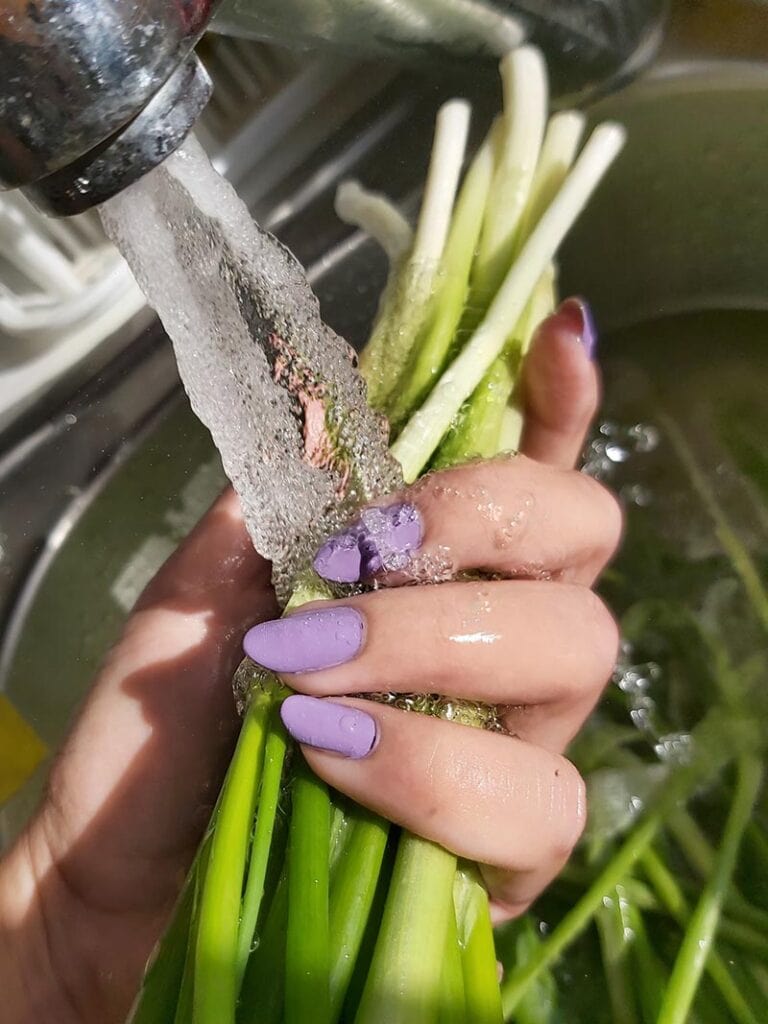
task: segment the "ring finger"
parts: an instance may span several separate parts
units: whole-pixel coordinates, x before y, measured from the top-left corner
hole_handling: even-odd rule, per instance
[[[334,701],[296,695],[284,701],[282,715],[288,729],[301,743],[311,768],[330,785],[396,823],[463,857],[486,866],[486,878],[493,898],[506,914],[518,912],[534,899],[564,865],[586,822],[584,785],[574,766],[560,755],[518,739],[354,699]]]

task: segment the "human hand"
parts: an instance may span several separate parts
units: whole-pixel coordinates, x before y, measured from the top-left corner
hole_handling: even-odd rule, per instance
[[[296,694],[282,704],[282,717],[315,772],[335,788],[400,825],[482,865],[496,921],[522,912],[561,869],[583,830],[586,810],[583,781],[562,754],[592,709],[615,664],[618,642],[617,624],[591,587],[618,545],[623,522],[617,501],[600,484],[573,469],[598,400],[597,375],[585,349],[574,341],[572,320],[581,310],[570,303],[539,335],[528,365],[528,418],[522,447],[532,455],[502,458],[435,473],[378,505],[321,548],[314,567],[335,582],[377,581],[378,590],[308,606],[283,618],[255,626],[246,636],[245,649],[254,660],[280,674]],[[431,693],[494,705],[502,725],[512,735],[475,729],[342,695],[368,692]],[[440,586],[407,586],[438,577]]]
[[[596,484],[570,471],[597,403],[597,374],[579,341],[579,310],[572,305],[542,328],[526,365],[524,457],[456,470],[464,497],[434,493],[438,476],[408,492],[424,521],[422,554],[446,545],[458,568],[473,565],[515,572],[536,562],[558,577],[549,584],[519,580],[481,584],[490,596],[495,644],[464,645],[444,640],[453,620],[460,623],[472,583],[389,589],[354,599],[368,619],[366,644],[356,659],[336,668],[285,677],[302,692],[337,694],[368,689],[425,688],[427,680],[450,693],[507,703],[530,697],[530,711],[509,712],[505,720],[522,739],[482,733],[364,703],[377,720],[378,745],[370,757],[352,762],[311,748],[305,752],[321,776],[408,827],[488,865],[486,876],[499,905],[512,912],[526,903],[560,865],[581,824],[581,790],[572,768],[555,756],[588,712],[608,671],[616,639],[610,619],[588,589],[616,543],[620,527],[615,505]],[[47,795],[37,815],[0,866],[0,977],[9,1024],[34,1019],[107,1023],[124,1019],[151,948],[166,923],[218,791],[237,727],[230,686],[246,627],[277,615],[267,564],[252,550],[233,494],[225,494],[148,587],[101,672],[52,770]],[[496,547],[493,537],[517,513],[522,491],[535,497],[528,521],[508,546]],[[550,774],[550,795],[562,794],[564,817],[543,813],[519,780],[545,783]],[[534,827],[547,854],[530,872],[514,833],[530,835]],[[501,509],[501,520],[480,517],[469,492],[482,486]],[[443,616],[435,635],[407,635],[413,608],[424,623]],[[401,651],[412,641],[414,661],[409,666]],[[418,786],[419,800],[410,801],[409,785]]]

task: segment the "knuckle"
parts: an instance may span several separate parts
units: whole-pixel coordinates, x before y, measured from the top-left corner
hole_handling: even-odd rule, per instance
[[[569,858],[584,829],[586,822],[586,789],[584,781],[573,763],[563,756],[558,756],[556,760],[554,790],[552,797],[552,806],[554,810],[551,820],[551,827],[548,840],[550,858],[561,866]]]
[[[596,546],[600,555],[607,561],[614,555],[620,544],[624,528],[624,514],[622,506],[618,498],[612,491],[599,481],[584,473],[579,473],[590,493],[590,500],[594,504],[596,511],[593,521],[598,542]]]
[[[590,632],[592,651],[593,677],[590,683],[590,689],[594,686],[601,689],[614,670],[618,653],[620,638],[619,626],[612,612],[601,598],[592,590],[586,590],[585,597],[588,608],[588,618],[591,628]]]

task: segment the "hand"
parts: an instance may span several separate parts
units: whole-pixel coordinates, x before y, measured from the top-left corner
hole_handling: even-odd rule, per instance
[[[416,560],[447,546],[454,565],[515,573],[539,566],[554,577],[550,584],[521,579],[397,589],[403,577],[383,576],[387,589],[340,604],[359,610],[367,620],[366,639],[356,658],[336,667],[285,676],[302,693],[329,694],[388,688],[431,689],[510,705],[530,701],[527,710],[507,711],[504,721],[520,739],[465,729],[365,702],[347,701],[375,717],[377,744],[370,756],[354,761],[305,747],[313,766],[328,781],[412,829],[488,865],[485,876],[500,907],[513,912],[523,907],[557,870],[577,836],[583,819],[582,788],[573,768],[558,754],[588,712],[611,668],[617,638],[611,618],[588,589],[617,542],[621,524],[616,505],[597,484],[571,471],[597,403],[597,373],[577,338],[583,330],[577,307],[571,305],[541,328],[526,367],[524,457],[474,466],[433,477],[404,494],[422,517],[424,540]],[[125,1019],[147,957],[167,921],[218,790],[237,728],[230,685],[246,627],[277,615],[267,564],[251,549],[234,495],[226,493],[149,585],[101,672],[52,770],[46,798],[32,822],[0,865],[0,984],[7,1024],[39,1020],[107,1024]],[[487,645],[451,641],[477,613],[497,640]],[[499,539],[523,502],[529,515],[503,544]],[[499,518],[477,512],[478,504],[499,506]],[[470,493],[485,487],[482,501]]]
[[[583,348],[574,340],[571,319],[577,310],[569,304],[540,334],[528,364],[528,418],[522,446],[539,461],[522,454],[435,473],[387,500],[323,546],[314,564],[321,575],[342,583],[375,578],[380,589],[337,601],[307,606],[285,618],[257,625],[246,635],[245,646],[251,658],[278,672],[300,696],[289,697],[282,706],[283,722],[299,742],[312,769],[332,786],[401,825],[484,867],[496,921],[522,912],[561,869],[584,828],[586,809],[583,783],[575,767],[561,755],[594,706],[615,664],[619,634],[612,616],[591,588],[618,545],[623,520],[616,500],[597,482],[573,469],[597,403],[597,375]],[[471,728],[342,695],[379,692],[438,694],[496,705],[501,723],[512,736]],[[403,585],[436,575],[447,582],[428,587]],[[498,578],[455,580],[456,574],[475,570]]]

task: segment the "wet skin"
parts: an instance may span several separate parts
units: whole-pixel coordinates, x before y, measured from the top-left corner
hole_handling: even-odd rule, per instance
[[[561,753],[598,698],[614,661],[617,639],[614,621],[590,589],[620,540],[621,518],[616,502],[605,490],[573,469],[598,402],[598,375],[578,312],[571,306],[541,327],[527,362],[524,385],[526,422],[519,456],[440,473],[380,504],[406,503],[418,511],[421,534],[395,572],[371,563],[381,589],[326,608],[348,608],[346,649],[317,664],[317,641],[304,638],[304,663],[284,677],[310,704],[310,725],[317,730],[315,699],[346,706],[312,737],[327,746],[340,719],[364,715],[362,727],[342,725],[356,735],[351,751],[304,746],[312,767],[332,785],[409,828],[481,863],[498,918],[520,912],[562,867],[584,824],[585,808],[582,780]],[[0,978],[4,1021],[13,1024],[39,1019],[65,1024],[107,1024],[124,1020],[148,954],[166,923],[221,782],[237,729],[230,684],[247,628],[276,618],[268,565],[251,549],[234,495],[224,494],[149,586],[110,653],[52,770],[46,797],[33,820],[0,864]],[[447,694],[498,703],[513,739],[342,697],[369,689],[423,689],[427,679]],[[490,569],[503,579],[403,587],[413,575],[433,574],[436,567]]]

